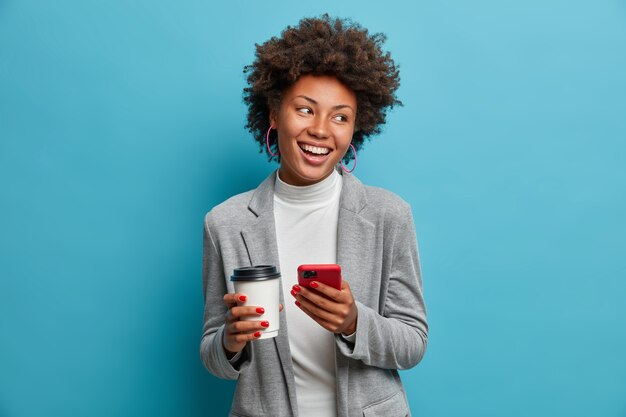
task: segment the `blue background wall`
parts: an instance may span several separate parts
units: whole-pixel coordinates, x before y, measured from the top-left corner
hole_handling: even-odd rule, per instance
[[[421,365],[403,374],[413,413],[418,416],[626,416],[626,249],[626,4],[623,0],[380,2],[216,2],[151,0],[94,2],[59,0],[53,2],[0,0],[0,416],[225,416],[234,384],[214,378],[203,369],[198,354],[202,310],[201,277],[202,214],[230,195],[255,187],[274,167],[259,152],[244,129],[242,66],[252,61],[254,46],[304,17],[324,12],[353,18],[375,32],[387,32],[387,47],[401,66],[402,84],[399,95],[406,105],[391,112],[385,132],[362,151],[356,173],[364,182],[394,190],[412,204],[419,238],[431,330],[428,352]]]

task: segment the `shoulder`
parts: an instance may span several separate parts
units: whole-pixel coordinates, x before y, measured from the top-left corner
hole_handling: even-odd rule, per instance
[[[364,186],[367,200],[367,203],[364,209],[360,214],[365,217],[371,222],[386,231],[395,234],[399,229],[412,227],[413,219],[411,206],[406,201],[396,194],[388,190],[382,188],[370,186]]]
[[[275,172],[273,172],[256,188],[233,196],[214,207],[205,215],[205,226],[224,227],[228,226],[237,227],[256,217],[258,212],[266,210],[273,205],[273,185],[275,181]]]
[[[383,211],[392,215],[406,215],[406,213],[411,211],[411,206],[406,201],[396,194],[386,189],[378,187],[364,185],[367,201],[367,206],[370,210]]]
[[[412,222],[412,213],[411,206],[406,201],[396,194],[386,189],[362,184],[356,177],[347,174],[344,181],[344,194],[343,207],[348,210],[352,211],[371,223],[375,225],[381,226],[385,229],[391,228],[395,228],[400,224],[407,224]]]
[[[227,218],[230,216],[236,216],[237,212],[243,209],[247,209],[254,190],[250,190],[245,192],[235,195],[231,197],[219,204],[215,206],[207,213],[207,217],[214,218]]]
[[[383,243],[383,247],[395,253],[405,253],[406,250],[411,250],[417,239],[416,236],[414,219],[411,205],[398,195],[388,190],[382,188],[370,186],[364,186],[367,200],[367,203],[363,210],[359,213],[361,217],[367,219],[377,230]]]
[[[233,226],[245,221],[249,212],[248,206],[254,192],[254,190],[250,190],[233,196],[214,207],[205,215],[205,224],[209,229],[214,230],[226,226]]]
[[[386,189],[363,184],[358,178],[353,175],[344,175],[344,180],[343,184],[344,190],[342,190],[344,207],[357,213],[362,213],[362,211],[388,212],[401,214],[411,210],[410,205],[398,195]]]

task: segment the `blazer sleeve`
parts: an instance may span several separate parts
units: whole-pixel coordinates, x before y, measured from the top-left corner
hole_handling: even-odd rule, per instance
[[[358,314],[356,336],[354,344],[336,335],[337,346],[343,355],[363,362],[367,365],[388,369],[409,369],[421,361],[426,349],[428,332],[420,266],[415,229],[410,206],[407,205],[395,228],[395,236],[392,247],[392,263],[389,271],[387,291],[381,313],[357,301]]]
[[[238,378],[240,374],[250,362],[252,352],[248,349],[244,348],[240,357],[234,361],[229,361],[224,350],[222,341],[224,336],[225,318],[227,309],[223,302],[223,297],[228,291],[226,284],[222,258],[215,242],[209,226],[210,213],[205,217],[203,237],[202,278],[204,300],[204,307],[203,330],[200,347],[200,355],[205,368],[214,375],[220,378],[233,380]]]

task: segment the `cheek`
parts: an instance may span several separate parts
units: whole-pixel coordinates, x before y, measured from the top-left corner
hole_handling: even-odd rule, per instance
[[[339,135],[338,145],[344,152],[348,149],[353,137],[354,129],[348,129],[344,131],[343,131],[341,135],[340,137]]]
[[[290,115],[283,118],[283,123],[279,124],[278,128],[279,132],[288,138],[299,135],[302,131],[306,129],[307,123],[305,119],[298,117],[294,115]]]
[[[279,139],[278,137],[279,144],[286,152],[290,152],[293,148],[293,144],[297,142],[295,139],[297,134],[292,130],[285,128],[278,131]]]

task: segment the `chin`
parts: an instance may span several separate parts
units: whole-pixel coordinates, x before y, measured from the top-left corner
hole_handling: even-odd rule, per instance
[[[307,169],[299,170],[295,172],[293,176],[296,181],[303,183],[312,184],[321,181],[329,175],[333,170],[326,170],[319,168],[309,168]]]
[[[308,166],[300,171],[301,175],[302,175],[308,178],[316,178],[320,179],[324,177],[332,172],[332,167],[325,166],[321,166],[313,167]]]

